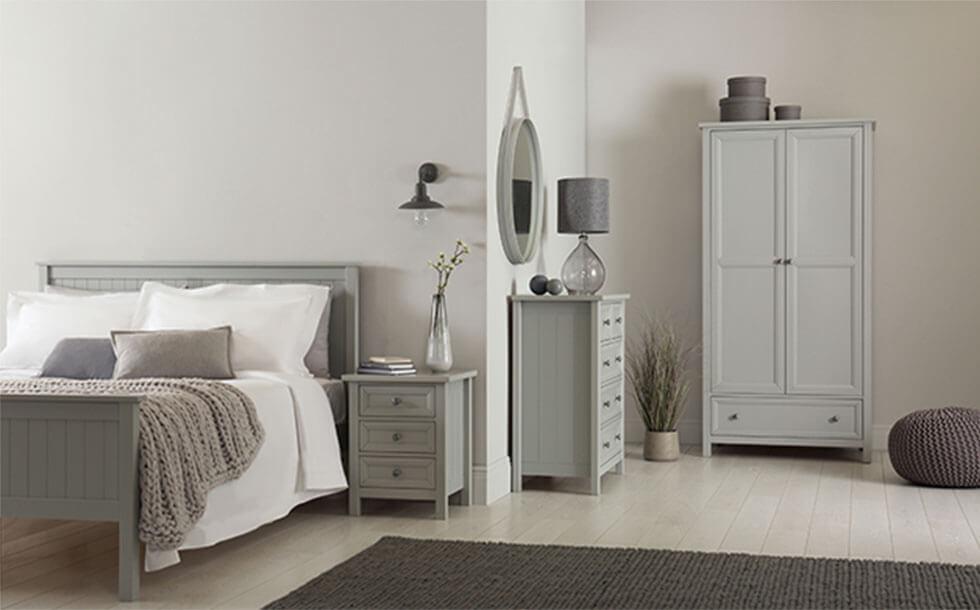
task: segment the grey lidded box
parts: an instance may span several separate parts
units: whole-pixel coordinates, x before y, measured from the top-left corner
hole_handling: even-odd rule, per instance
[[[760,121],[769,120],[769,111],[770,99],[766,97],[728,97],[719,100],[720,112],[720,121]]]
[[[588,478],[592,495],[599,495],[602,475],[611,470],[621,475],[624,468],[624,423],[625,305],[630,295],[569,295],[553,297],[519,295],[511,297],[512,307],[512,491],[522,491],[523,476],[559,476]]]

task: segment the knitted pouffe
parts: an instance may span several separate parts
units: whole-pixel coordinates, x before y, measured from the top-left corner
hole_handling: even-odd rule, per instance
[[[923,485],[939,487],[980,487],[980,410],[955,407],[917,411],[900,419],[891,429],[888,440],[889,456],[896,472],[909,481]]]

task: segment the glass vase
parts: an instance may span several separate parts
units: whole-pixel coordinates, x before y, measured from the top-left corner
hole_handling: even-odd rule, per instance
[[[446,298],[444,294],[435,294],[432,298],[429,329],[429,333],[426,350],[426,357],[425,362],[428,368],[436,372],[445,372],[451,370],[453,363],[453,359],[449,326],[446,303]]]
[[[570,294],[596,294],[604,283],[606,274],[604,264],[589,244],[587,235],[583,234],[579,238],[579,243],[567,258],[563,265],[561,273],[562,281]]]

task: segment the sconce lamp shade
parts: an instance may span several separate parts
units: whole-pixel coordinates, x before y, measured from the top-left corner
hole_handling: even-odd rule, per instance
[[[609,180],[604,178],[581,177],[583,178],[566,178],[558,180],[558,232],[572,234],[609,233]]]
[[[426,184],[435,181],[438,177],[438,169],[436,165],[428,161],[420,166],[418,172],[418,181],[415,188],[415,195],[408,201],[400,205],[398,209],[414,211],[416,224],[423,225],[428,222],[428,213],[444,209],[444,205],[428,197]]]

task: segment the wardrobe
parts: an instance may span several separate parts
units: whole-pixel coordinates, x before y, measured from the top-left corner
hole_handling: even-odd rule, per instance
[[[841,447],[862,450],[865,462],[871,459],[871,299],[872,153],[874,122],[866,119],[703,123],[703,454],[709,457],[713,444],[742,444]]]

